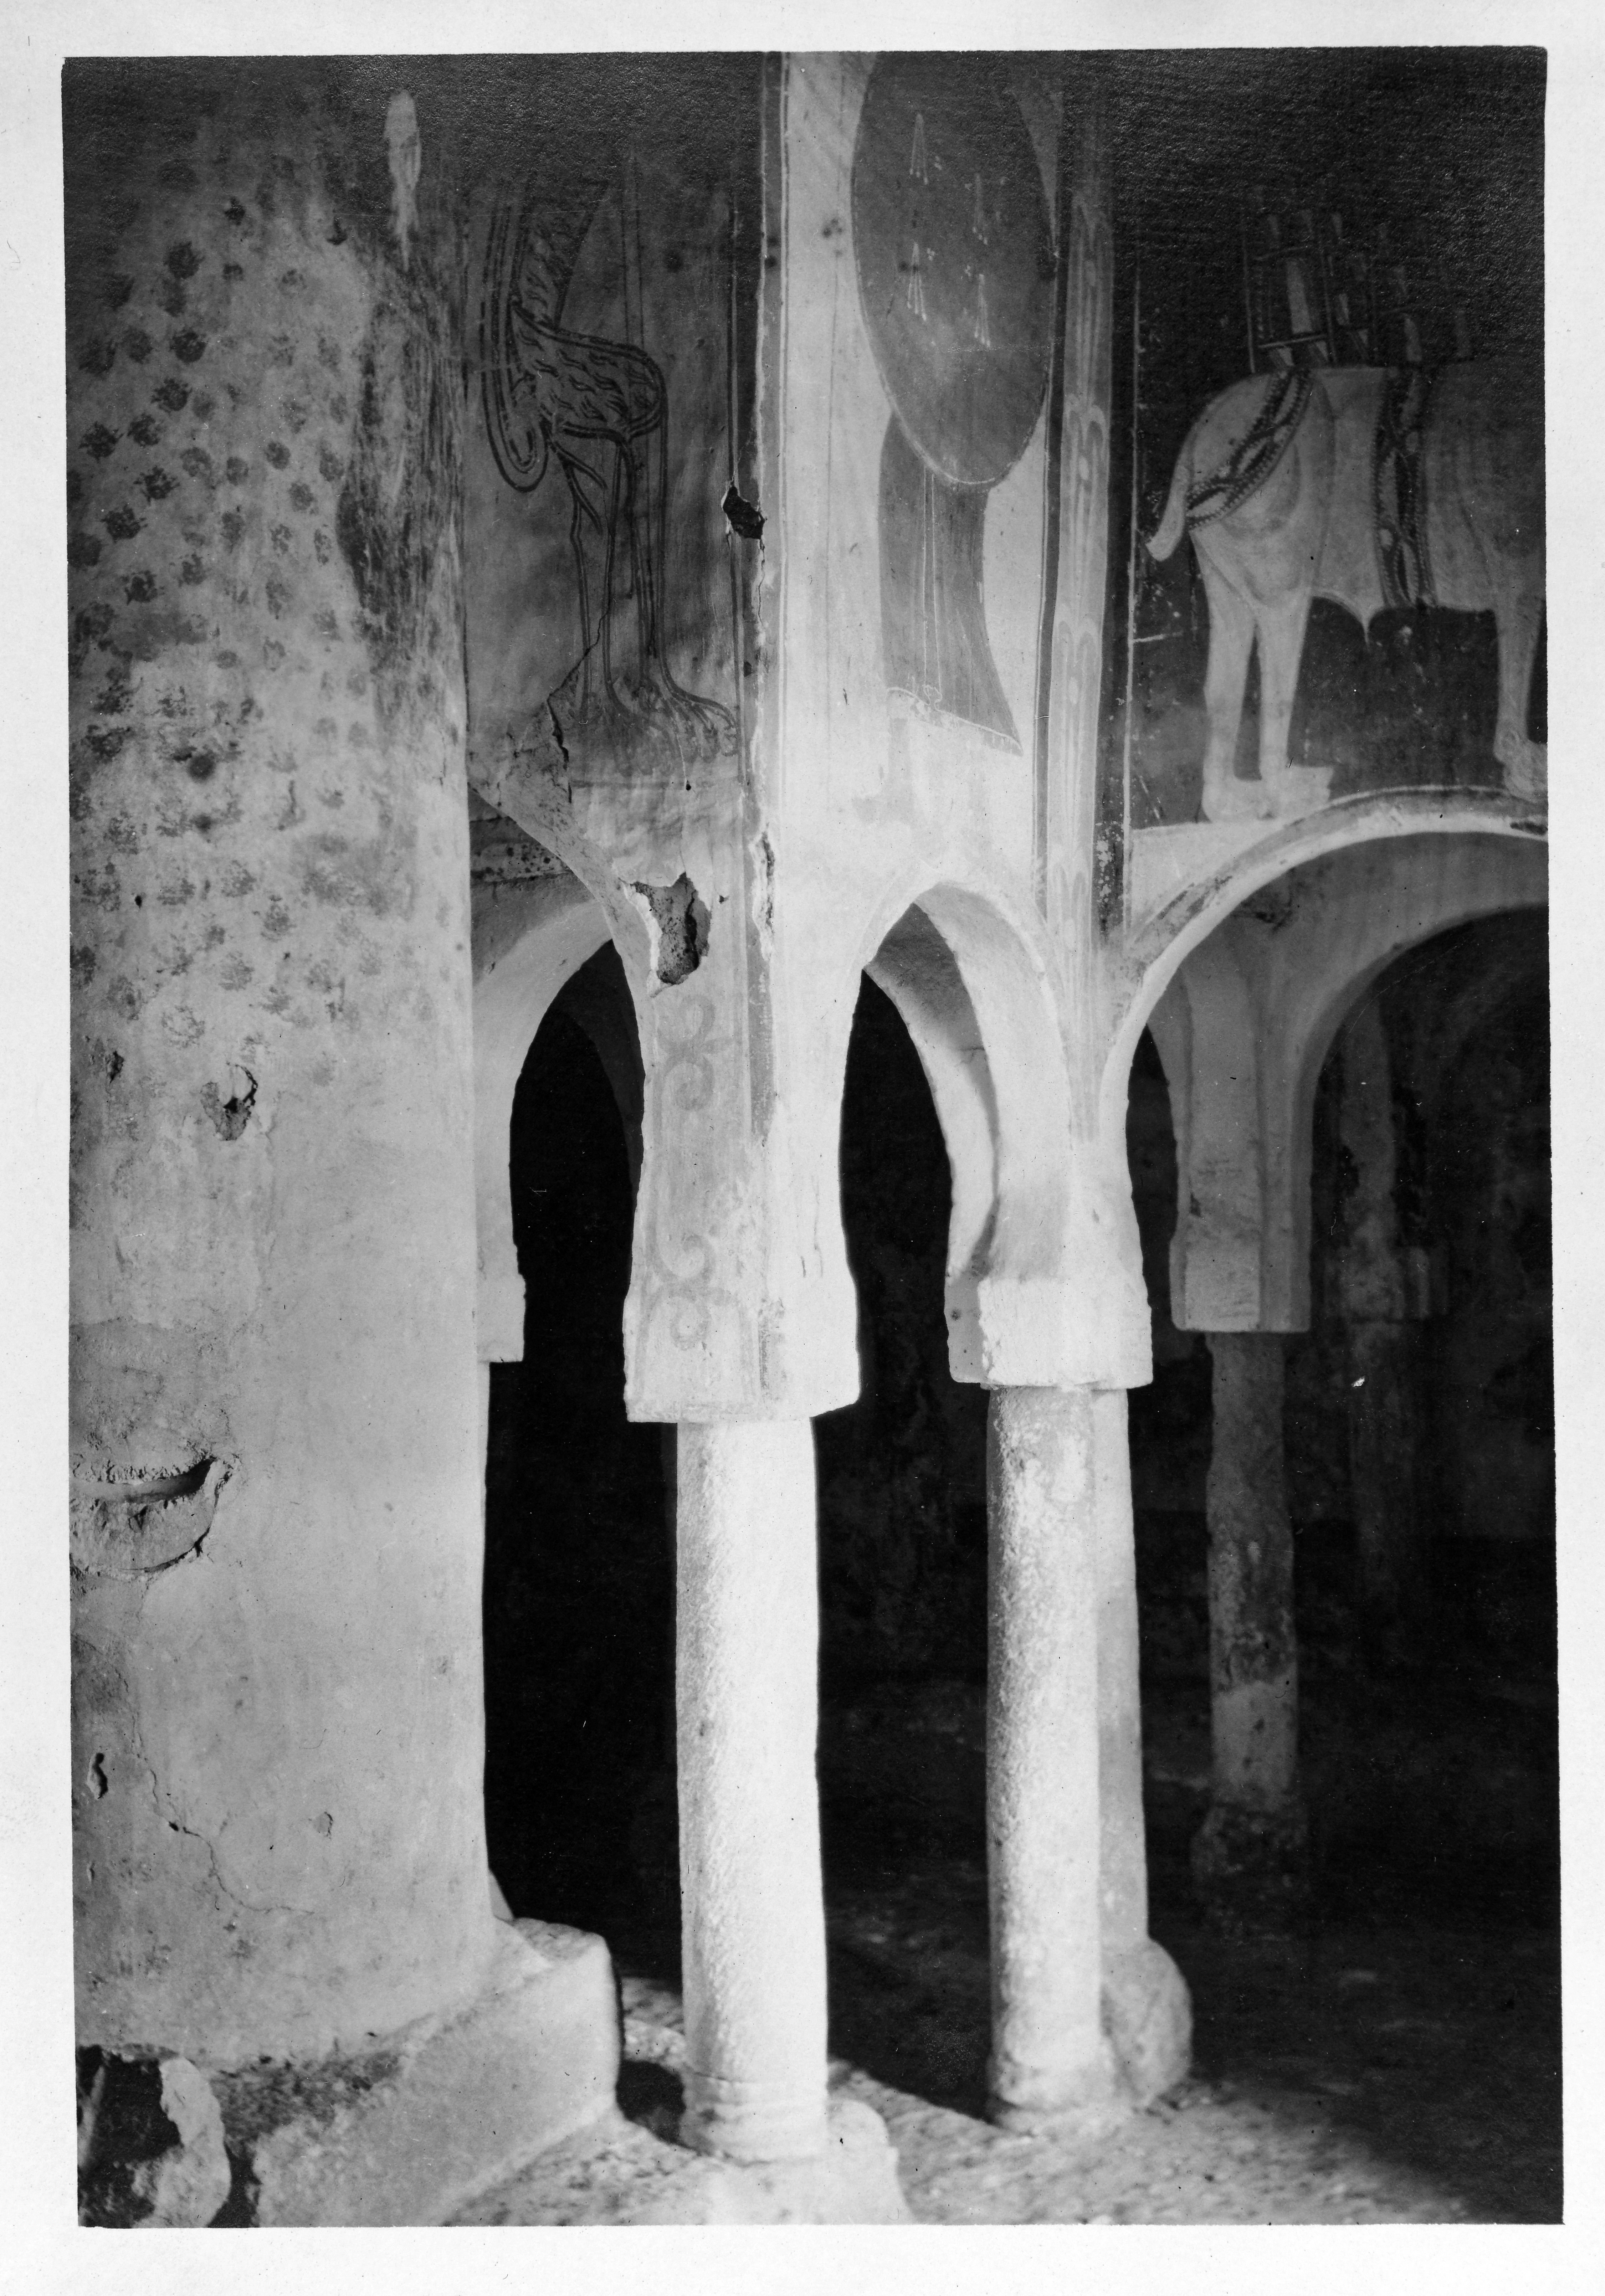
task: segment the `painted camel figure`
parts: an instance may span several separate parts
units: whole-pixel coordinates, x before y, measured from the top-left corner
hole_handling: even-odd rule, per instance
[[[1304,812],[1327,798],[1331,770],[1289,765],[1288,735],[1311,599],[1318,594],[1343,604],[1366,627],[1385,608],[1426,604],[1496,616],[1500,700],[1493,747],[1510,794],[1527,803],[1544,800],[1547,752],[1527,735],[1527,699],[1545,599],[1544,434],[1541,380],[1528,363],[1504,360],[1453,365],[1429,379],[1421,369],[1347,368],[1265,375],[1234,384],[1204,408],[1181,448],[1164,516],[1148,550],[1163,561],[1188,532],[1197,554],[1210,613],[1202,815],[1208,820]],[[1258,641],[1260,676],[1259,783],[1238,780],[1232,772],[1250,648]]]

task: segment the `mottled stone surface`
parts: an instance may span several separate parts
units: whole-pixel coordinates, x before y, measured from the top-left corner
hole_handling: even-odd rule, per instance
[[[1287,1917],[1302,1895],[1306,1839],[1298,1773],[1298,1652],[1293,1600],[1293,1554],[1283,1473],[1283,1341],[1277,1332],[1210,1333],[1214,1374],[1214,1445],[1208,1477],[1210,1668],[1214,1784],[1211,1810],[1194,1848],[1194,1875],[1202,1897],[1224,1919],[1256,1926]]]
[[[988,2073],[989,2112],[1006,2127],[1027,2127],[1071,2112],[1091,2123],[1120,2108],[1119,2070],[1102,2030],[1100,1956],[1100,1776],[1097,1545],[1093,1401],[1089,1392],[1016,1388],[994,1391],[988,1418],[989,1609],[987,1743],[988,1881],[992,1923],[993,2047]]]
[[[326,2048],[411,2020],[473,1989],[490,1947],[484,1865],[474,1376],[471,1087],[457,476],[462,389],[451,218],[426,116],[420,210],[405,266],[392,229],[383,85],[291,70],[80,68],[68,74],[68,355],[74,989],[72,1234],[76,1877],[81,2038],[182,2050],[203,2064]]]
[[[681,1427],[678,1433],[676,1706],[687,2077],[684,2140],[698,2149],[751,2161],[809,2156],[824,2148],[826,1997],[817,1797],[815,1780],[817,1617],[814,1529],[815,1486],[811,1431],[806,1423]]]

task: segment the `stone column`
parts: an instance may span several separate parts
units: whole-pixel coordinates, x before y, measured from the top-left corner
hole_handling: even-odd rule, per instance
[[[815,1759],[818,1640],[814,1457],[811,1423],[805,1421],[679,1425],[676,1510],[677,1738],[686,2072],[684,2142],[745,2162],[817,2153],[826,2142],[826,1975]]]
[[[78,1972],[81,2041],[224,2064],[355,2046],[471,1995],[496,1948],[486,1891],[475,1388],[472,1113],[458,463],[463,405],[454,212],[435,145],[405,241],[389,219],[383,93],[348,104],[323,70],[163,75],[70,70],[67,223],[73,918],[72,1427]]]
[[[1426,1614],[1426,1563],[1418,1486],[1419,1414],[1415,1336],[1409,1318],[1427,1309],[1426,1254],[1406,1250],[1401,1237],[1397,1196],[1400,1165],[1394,1111],[1392,1054],[1380,1008],[1373,996],[1363,1001],[1346,1024],[1340,1037],[1339,1128],[1348,1177],[1342,1201],[1342,1235],[1335,1268],[1339,1301],[1347,1331],[1346,1394],[1358,1601],[1363,1644],[1372,1662],[1402,1663],[1418,1643]]]
[[[1404,1664],[1419,1646],[1428,1609],[1426,1551],[1419,1487],[1419,1324],[1392,1318],[1357,1318],[1349,1324],[1347,1346],[1348,1447],[1358,1600],[1363,1643],[1372,1663]]]
[[[1118,2095],[1118,2074],[1101,2026],[1100,1928],[1100,1753],[1093,1414],[1091,1390],[995,1389],[988,1415],[989,1619],[987,1732],[987,1816],[994,2043],[988,2069],[989,2117],[1005,2127],[1025,2128],[1078,2113],[1099,2115]]]
[[[1139,2103],[1148,2103],[1185,2077],[1190,2059],[1191,2018],[1188,1988],[1170,1956],[1149,1936],[1137,1601],[1126,1390],[1113,1389],[1091,1391],[1096,1524],[1097,1647],[1100,1822],[1100,1907],[1103,2023],[1124,2073]]]
[[[1291,1530],[1286,1506],[1283,1456],[1283,1340],[1279,1332],[1216,1332],[1207,1335],[1213,1360],[1213,1447],[1207,1483],[1213,1779],[1211,1808],[1192,1849],[1193,1876],[1208,1910],[1227,1925],[1274,1929],[1296,1909],[1306,1887],[1306,1831],[1298,1766],[1298,1671]]]

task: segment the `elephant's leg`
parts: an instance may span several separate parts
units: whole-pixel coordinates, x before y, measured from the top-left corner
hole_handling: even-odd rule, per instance
[[[1289,735],[1311,601],[1310,590],[1302,589],[1260,609],[1257,629],[1260,672],[1260,776],[1268,798],[1268,808],[1280,816],[1299,814],[1324,802],[1330,793],[1331,768],[1292,767],[1288,758]]]
[[[1201,816],[1208,822],[1254,816],[1267,809],[1260,787],[1236,778],[1234,766],[1249,653],[1256,630],[1253,606],[1216,572],[1200,554],[1200,566],[1209,612],[1209,648],[1205,692],[1208,734],[1203,769]]]
[[[1499,663],[1499,706],[1494,748],[1508,792],[1525,801],[1544,801],[1547,792],[1547,747],[1531,741],[1527,731],[1528,701],[1544,603],[1543,596],[1521,594],[1500,599],[1495,606]]]

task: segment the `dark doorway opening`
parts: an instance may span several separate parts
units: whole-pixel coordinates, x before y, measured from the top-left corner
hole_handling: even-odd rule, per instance
[[[634,1197],[625,1054],[640,1065],[626,983],[610,946],[580,969],[552,1004],[533,1042],[514,1100],[510,1140],[514,1237],[527,1297],[524,1361],[493,1366],[487,1453],[484,1608],[487,1727],[486,1803],[490,1865],[513,1911],[602,1932],[618,1954],[643,1932],[678,1925],[673,1778],[673,1560],[667,1515],[662,1430],[625,1417],[622,1313],[629,1280]]]
[[[988,2018],[985,1798],[986,1586],[985,1391],[950,1376],[944,1289],[952,1185],[945,1141],[920,1061],[895,1004],[866,978],[857,1004],[847,1064],[839,1150],[843,1222],[859,1304],[860,1400],[815,1422],[819,1489],[822,1700],[819,1766],[830,1964],[831,2050],[884,2082],[930,2102],[979,2113],[984,2103]]]
[[[1204,1921],[1193,1889],[1188,1850],[1208,1803],[1210,1756],[1204,1478],[1209,1456],[1210,1364],[1204,1339],[1171,1324],[1167,1258],[1176,1205],[1175,1149],[1162,1067],[1146,1036],[1133,1063],[1127,1140],[1155,1332],[1155,1382],[1131,1397],[1152,1931],[1180,1964],[1193,1991],[1197,2076],[1281,2111],[1290,2103],[1363,2138],[1379,2159],[1459,2194],[1472,2218],[1552,2222],[1560,2210],[1558,1757],[1550,1319],[1546,920],[1523,913],[1462,927],[1404,955],[1366,992],[1389,1064],[1390,1203],[1421,1311],[1397,1338],[1414,1418],[1410,1444],[1424,1610],[1413,1632],[1378,1632],[1355,1521],[1354,1350],[1339,1267],[1367,1183],[1343,1070],[1353,1014],[1322,1071],[1314,1120],[1311,1329],[1287,1340],[1285,1456],[1295,1548],[1301,1767],[1313,1847],[1313,1905],[1297,1934],[1232,1939]]]

